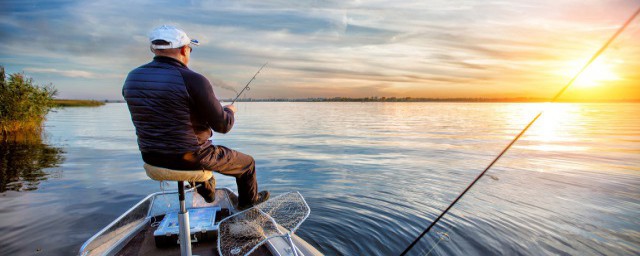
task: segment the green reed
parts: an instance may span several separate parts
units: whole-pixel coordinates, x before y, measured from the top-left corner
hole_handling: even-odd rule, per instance
[[[57,92],[52,85],[41,86],[35,85],[32,79],[27,77],[22,73],[16,73],[6,76],[4,67],[0,66],[0,127],[3,137],[10,133],[26,131],[41,130],[46,115],[53,106],[53,97]]]

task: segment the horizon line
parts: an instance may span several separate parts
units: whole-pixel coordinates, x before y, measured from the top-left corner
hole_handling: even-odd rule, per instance
[[[489,98],[481,97],[464,97],[442,98],[412,97],[307,97],[305,98],[240,98],[235,101],[240,102],[476,102],[480,103],[485,102],[491,102],[536,103],[551,102],[551,99],[544,98],[522,97],[493,97]],[[554,103],[640,103],[640,99],[560,99]],[[88,99],[105,102],[125,102],[124,99]],[[219,98],[224,102],[231,102],[234,98]],[[55,98],[58,100],[66,100],[61,98]],[[80,99],[71,99],[75,101]]]

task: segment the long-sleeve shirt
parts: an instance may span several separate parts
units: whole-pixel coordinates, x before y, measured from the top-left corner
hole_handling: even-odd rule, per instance
[[[129,107],[138,138],[138,144],[144,161],[150,164],[171,169],[200,169],[199,160],[199,152],[203,149],[212,145],[210,139],[214,132],[225,133],[230,131],[234,123],[234,115],[232,111],[223,107],[217,99],[210,83],[205,77],[191,70],[178,60],[168,57],[156,56],[153,61],[131,71],[128,76],[123,87],[123,95]]]

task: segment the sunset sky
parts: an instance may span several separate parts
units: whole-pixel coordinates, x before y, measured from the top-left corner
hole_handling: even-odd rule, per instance
[[[219,97],[228,98],[235,94],[224,85],[240,89],[264,62],[270,62],[254,83],[248,97],[261,98],[354,97],[542,97],[551,98],[640,5],[640,1],[622,0],[603,0],[419,1],[119,1],[108,0],[86,1],[40,1],[0,0],[0,63],[9,73],[23,72],[41,84],[52,83],[59,91],[58,98],[121,99],[121,86],[128,71],[151,60],[147,36],[154,27],[164,24],[177,25],[202,44],[193,51],[190,68],[208,77]],[[636,19],[574,87],[567,91],[567,97],[590,99],[640,99],[640,19]]]

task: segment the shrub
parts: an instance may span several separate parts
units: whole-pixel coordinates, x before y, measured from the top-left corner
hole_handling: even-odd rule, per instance
[[[40,130],[45,117],[53,105],[53,97],[57,92],[51,85],[43,86],[34,85],[33,80],[27,77],[22,73],[15,73],[6,77],[4,67],[0,66],[0,127],[3,137],[9,133],[28,130]]]

